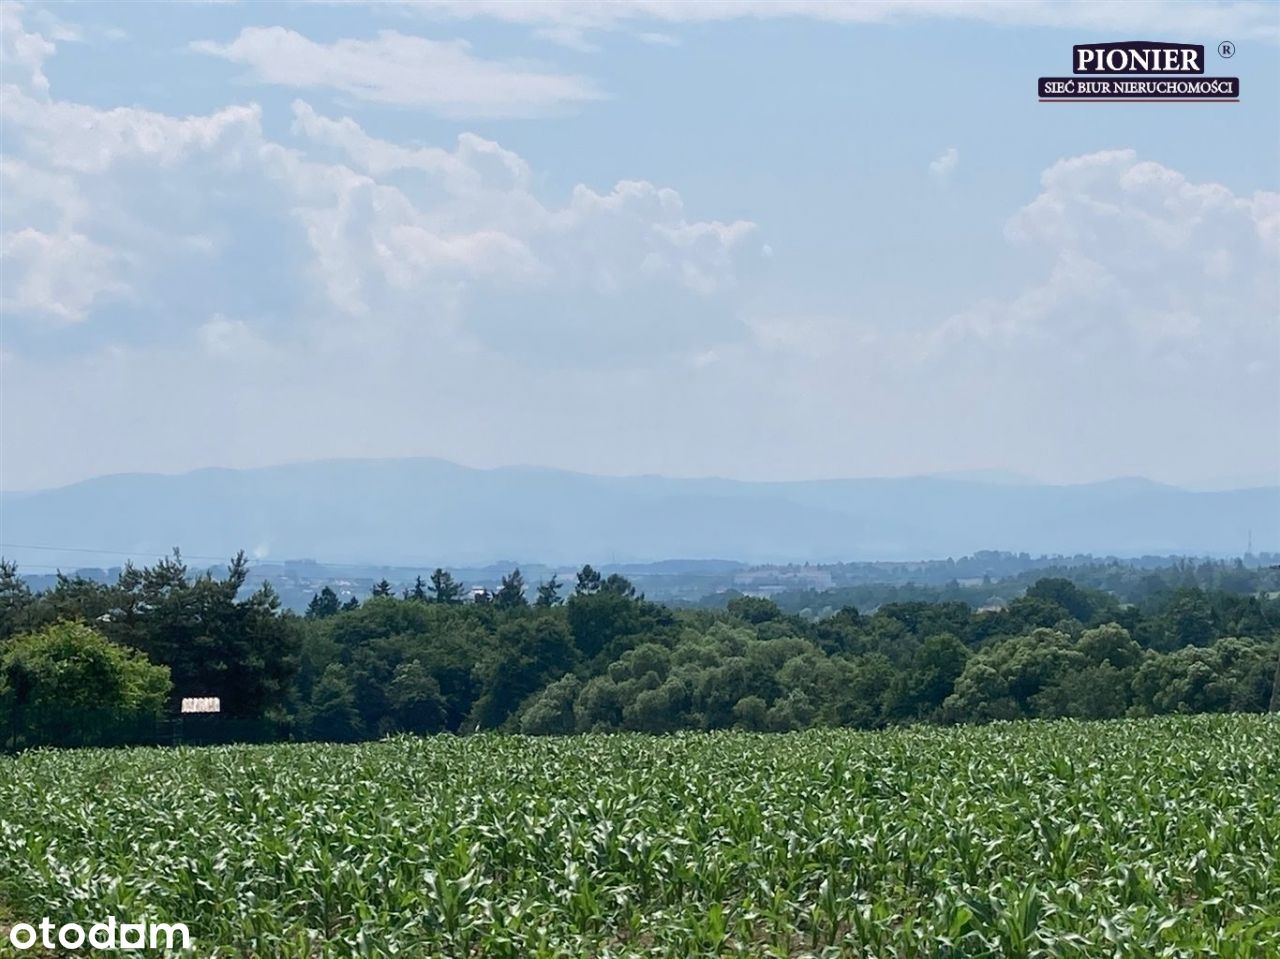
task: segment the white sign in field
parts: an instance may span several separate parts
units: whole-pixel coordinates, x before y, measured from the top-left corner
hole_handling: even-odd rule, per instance
[[[181,714],[197,714],[220,713],[220,697],[198,697],[196,698],[183,698],[181,702]]]

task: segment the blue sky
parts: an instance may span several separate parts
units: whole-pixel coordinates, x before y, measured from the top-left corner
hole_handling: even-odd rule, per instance
[[[529,463],[599,472],[799,479],[1001,468],[1061,483],[1137,474],[1189,486],[1259,481],[1280,475],[1280,12],[1276,4],[646,3],[3,4],[1,479],[4,489],[44,487],[109,472],[255,465],[337,456],[435,455],[478,466]],[[1072,43],[1136,38],[1204,43],[1209,73],[1241,77],[1241,104],[1039,104],[1035,78],[1069,73]],[[1213,52],[1223,39],[1238,49],[1229,62]]]

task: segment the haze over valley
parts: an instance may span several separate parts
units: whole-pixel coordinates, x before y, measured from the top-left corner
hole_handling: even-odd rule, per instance
[[[762,563],[945,558],[993,549],[1034,554],[1160,555],[1234,555],[1280,549],[1280,487],[1195,492],[1140,479],[1053,486],[1002,474],[782,482],[599,476],[535,467],[474,469],[430,457],[392,460],[334,460],[247,470],[206,469],[177,475],[129,474],[106,476],[51,490],[0,494],[5,557],[40,568],[119,565],[127,555],[145,562],[179,547],[192,556],[229,556],[241,548],[258,560],[302,559],[394,565],[481,564],[507,560],[529,563],[646,562],[668,559],[723,559]]]

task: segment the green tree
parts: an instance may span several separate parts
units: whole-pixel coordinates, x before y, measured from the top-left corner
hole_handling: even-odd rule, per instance
[[[574,704],[582,688],[582,683],[576,676],[569,674],[549,684],[522,715],[520,725],[521,732],[530,735],[565,735],[573,733],[575,729]]]
[[[462,603],[464,588],[463,584],[454,580],[451,574],[442,568],[436,568],[431,575],[429,589],[434,602],[448,604]]]
[[[279,598],[268,583],[241,600],[239,596],[248,576],[248,561],[242,552],[231,560],[223,579],[206,572],[192,581],[176,550],[174,556],[142,570],[126,569],[110,598],[111,608],[102,618],[101,630],[113,640],[142,650],[152,661],[170,667],[175,697],[220,696],[224,717],[239,719],[283,718],[297,667],[301,641],[299,620],[291,614],[282,615]]]
[[[425,602],[429,599],[425,582],[419,574],[415,579],[412,589],[408,593],[406,598],[414,601]]]
[[[756,695],[749,695],[738,700],[733,709],[733,719],[737,728],[753,731],[762,731],[768,728],[768,705],[764,699]]]
[[[811,724],[815,715],[815,709],[806,694],[798,690],[792,690],[787,696],[775,702],[767,714],[766,721],[768,729],[780,732],[802,729]]]
[[[1216,635],[1212,608],[1201,589],[1181,589],[1172,597],[1160,619],[1163,629],[1162,649],[1175,650],[1188,646],[1209,646]]]
[[[500,587],[494,597],[494,604],[500,609],[511,609],[528,606],[528,602],[525,596],[525,585],[522,573],[517,566],[509,575],[502,577]]]
[[[0,643],[21,630],[25,623],[25,616],[33,601],[33,596],[27,584],[18,573],[18,565],[0,558]]]
[[[9,735],[0,737],[0,743],[12,746],[62,745],[92,745],[149,736],[154,733],[154,721],[162,717],[171,686],[168,668],[151,664],[141,653],[117,646],[84,623],[60,622],[33,633],[20,635],[7,645],[0,660],[0,714]]]
[[[575,588],[575,595],[590,595],[600,591],[603,576],[589,564],[585,564],[577,574],[577,582]]]
[[[571,635],[560,617],[538,616],[511,619],[500,627],[495,638],[496,654],[482,669],[485,675],[485,688],[474,709],[474,721],[483,728],[497,728],[506,722],[517,710],[523,701],[543,688],[549,681],[560,678],[574,668],[575,652]]]
[[[447,716],[447,707],[438,682],[429,674],[420,661],[416,660],[400,664],[395,670],[388,692],[388,699],[397,728],[419,734],[435,733],[444,729]]]
[[[391,597],[393,594],[392,586],[389,581],[383,578],[371,588],[371,595],[374,597]]]
[[[308,606],[305,614],[307,619],[322,619],[337,614],[340,608],[338,596],[327,584],[318,593],[314,595]]]
[[[1082,623],[1090,623],[1094,613],[1094,605],[1089,593],[1068,579],[1059,577],[1047,577],[1039,580],[1025,591],[1027,597],[1054,604],[1062,608],[1072,617]]]
[[[339,664],[330,664],[313,690],[309,713],[308,729],[312,738],[325,741],[344,742],[358,739],[363,731],[363,725],[356,709],[353,688]]]
[[[559,595],[561,585],[554,572],[549,581],[539,583],[534,605],[539,608],[552,608],[560,605],[563,601]]]
[[[931,718],[953,692],[956,681],[962,674],[969,655],[967,648],[952,634],[939,634],[928,638],[915,653],[910,668],[900,674],[895,684],[889,711],[899,718]]]
[[[1140,662],[1143,652],[1141,648],[1131,637],[1128,631],[1114,623],[1109,623],[1084,632],[1077,644],[1077,649],[1094,665],[1108,664],[1118,669],[1124,669],[1135,666]]]
[[[757,624],[783,618],[782,611],[774,601],[766,598],[742,595],[730,600],[726,607],[729,614],[752,624]]]
[[[637,594],[635,587],[627,578],[617,573],[612,573],[602,581],[599,588],[601,592],[624,597],[629,599],[636,598]]]

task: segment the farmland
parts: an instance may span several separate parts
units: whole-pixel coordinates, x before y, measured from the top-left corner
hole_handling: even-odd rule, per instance
[[[412,955],[591,956],[1146,957],[1265,957],[1280,954],[1280,726],[1272,716],[1204,716],[1100,723],[1036,722],[949,729],[917,727],[878,733],[818,730],[778,735],[739,733],[532,738],[501,736],[398,738],[369,744],[31,752],[0,760],[0,916],[89,922],[99,917],[188,923],[199,955],[277,957]]]

